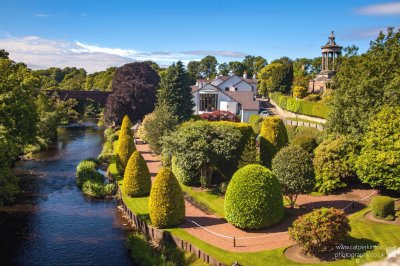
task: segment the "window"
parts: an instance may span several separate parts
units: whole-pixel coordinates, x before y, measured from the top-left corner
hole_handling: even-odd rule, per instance
[[[200,106],[199,111],[207,112],[211,112],[218,109],[218,94],[199,94],[200,98],[199,103],[200,101],[199,108]]]
[[[225,87],[225,91],[229,91],[229,87]]]

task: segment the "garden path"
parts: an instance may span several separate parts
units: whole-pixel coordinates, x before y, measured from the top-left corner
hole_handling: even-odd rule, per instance
[[[237,252],[253,252],[283,247],[293,244],[289,237],[287,230],[291,224],[298,216],[303,214],[314,208],[327,207],[346,208],[346,213],[352,213],[361,209],[369,203],[374,190],[364,190],[356,189],[338,195],[320,196],[300,195],[297,200],[298,204],[307,208],[302,210],[298,209],[293,210],[287,209],[284,220],[278,225],[266,229],[256,230],[241,230],[228,223],[227,221],[212,214],[207,213],[185,199],[186,211],[186,221],[180,227],[197,238],[212,245],[225,250]],[[146,161],[153,179],[161,167],[160,160],[149,151],[148,145],[138,141],[137,145],[137,149],[143,156]],[[351,204],[354,200],[355,204]]]

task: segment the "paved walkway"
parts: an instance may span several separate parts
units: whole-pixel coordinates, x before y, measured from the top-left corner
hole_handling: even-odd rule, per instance
[[[242,252],[252,252],[271,249],[288,246],[293,243],[289,238],[287,229],[298,216],[307,212],[307,210],[294,209],[296,210],[286,209],[287,217],[278,225],[266,229],[249,231],[236,228],[224,220],[214,215],[206,213],[189,202],[185,199],[186,211],[186,221],[180,227],[196,237],[206,242],[215,246],[229,251]],[[375,190],[353,190],[343,194],[317,197],[308,195],[300,195],[296,203],[310,209],[324,206],[329,207],[346,208],[346,213],[351,213],[359,210],[369,203],[371,197],[369,197]],[[160,161],[154,156],[149,151],[148,145],[143,144],[139,141],[137,145],[137,150],[141,152],[148,166],[153,179],[161,167]],[[353,206],[352,201],[358,202]],[[235,247],[234,241],[233,237],[235,237]]]

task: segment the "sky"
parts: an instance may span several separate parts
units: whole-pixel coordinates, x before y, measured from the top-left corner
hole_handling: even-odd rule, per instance
[[[219,62],[240,61],[247,55],[259,55],[265,57],[269,62],[284,55],[293,59],[304,57],[311,58],[320,56],[320,47],[326,43],[331,31],[335,31],[336,40],[339,45],[345,46],[356,44],[362,53],[368,49],[369,42],[375,38],[381,30],[385,31],[388,26],[400,27],[400,1],[353,0],[319,1],[310,0],[292,1],[248,0],[244,1],[230,0],[110,0],[0,0],[0,49],[6,49],[14,61],[24,62],[33,69],[73,66],[85,68],[89,73],[135,61],[152,60],[163,66],[167,66],[176,61],[181,60],[185,63],[192,60],[198,60],[207,55],[215,55]]]

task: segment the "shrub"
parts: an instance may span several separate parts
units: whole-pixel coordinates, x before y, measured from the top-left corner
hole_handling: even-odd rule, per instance
[[[315,178],[311,155],[298,145],[290,145],[283,148],[277,153],[272,162],[272,170],[279,180],[281,185],[283,194],[287,196],[291,206],[293,209],[298,194],[307,193],[311,192],[315,184]]]
[[[83,193],[88,196],[93,197],[102,197],[113,194],[115,187],[115,185],[111,183],[109,184],[105,184],[102,182],[100,182],[89,179],[84,182],[82,188]]]
[[[99,160],[102,162],[106,162],[110,160],[110,159],[113,154],[113,146],[112,142],[108,141],[105,141],[103,145],[103,148],[101,153],[99,154],[98,159]]]
[[[79,187],[81,187],[85,181],[90,179],[90,180],[98,182],[103,182],[104,180],[104,176],[96,170],[97,165],[94,161],[90,160],[85,160],[81,162],[77,165],[76,172],[76,182]]]
[[[277,152],[288,143],[288,137],[286,129],[284,124],[279,117],[266,117],[263,122],[260,135],[260,158],[262,163],[270,169],[272,160],[272,159]]]
[[[152,225],[153,225],[159,228],[165,228],[177,225],[183,222],[185,217],[185,207],[183,195],[181,188],[172,171],[167,168],[162,168],[158,173],[151,189],[149,203],[149,213]]]
[[[317,255],[335,249],[335,247],[341,244],[349,234],[351,228],[349,224],[349,221],[343,210],[332,208],[321,208],[300,217],[294,221],[288,231],[291,239],[297,242],[301,246],[306,254],[312,254]]]
[[[219,189],[220,193],[225,194],[226,194],[227,189],[229,184],[229,181],[225,182],[223,182],[219,185]]]
[[[200,182],[199,177],[201,174],[199,170],[194,166],[190,165],[185,167],[186,166],[180,166],[177,161],[177,157],[173,156],[171,162],[171,167],[172,171],[179,182],[187,186],[196,186],[200,185]]]
[[[296,98],[302,99],[303,98],[307,96],[307,88],[306,88],[302,86],[297,86],[293,87],[293,97]]]
[[[299,135],[294,138],[293,137],[292,143],[293,145],[297,145],[301,147],[305,150],[310,154],[312,154],[314,150],[318,145],[316,137],[309,135]]]
[[[210,121],[223,121],[240,122],[239,118],[234,114],[228,111],[223,111],[217,110],[210,113],[204,113],[200,115],[202,119],[204,119]]]
[[[251,114],[249,118],[249,123],[252,127],[255,134],[258,135],[260,134],[261,127],[263,119],[262,117],[256,114]]]
[[[121,138],[122,135],[120,134],[126,134],[132,137],[133,139],[133,133],[131,127],[132,129],[132,123],[128,116],[126,114],[123,118],[121,126],[121,131],[120,129],[119,137]]]
[[[147,123],[154,119],[154,112],[150,113],[145,116],[144,116],[143,120],[140,125],[138,129],[138,133],[137,134],[140,139],[145,142],[147,142],[147,137],[145,127]]]
[[[226,192],[224,205],[225,217],[230,223],[237,227],[247,229],[256,229],[270,226],[276,224],[283,218],[284,210],[280,184],[276,176],[268,169],[260,165],[248,165],[236,171],[229,184]]]
[[[317,102],[321,100],[321,96],[317,94],[311,94],[307,96],[303,99],[310,102]]]
[[[132,154],[136,149],[135,144],[133,138],[128,135],[122,135],[119,139],[118,143],[117,152],[118,158],[117,156],[118,162],[117,160],[118,165],[118,169],[120,173],[123,173],[125,169],[127,163],[129,159]]]
[[[251,136],[246,145],[241,156],[238,166],[238,168],[241,168],[249,164],[258,164],[260,163],[259,156],[256,146],[256,141],[254,136]]]
[[[131,197],[137,197],[146,196],[150,193],[151,183],[151,178],[149,170],[147,166],[146,162],[140,152],[136,151],[132,153],[132,154],[127,164],[124,175],[123,182],[123,190],[125,194]]]
[[[350,177],[354,176],[353,153],[351,146],[346,138],[342,136],[337,136],[333,138],[330,137],[325,139],[314,151],[314,157],[313,162],[315,170],[317,183],[316,186],[319,192],[327,194],[338,188],[346,187],[346,183],[344,181]]]
[[[372,200],[370,205],[371,207],[372,213],[375,218],[387,220],[392,220],[394,219],[395,211],[395,206],[394,201],[391,197],[383,196],[377,196]]]

